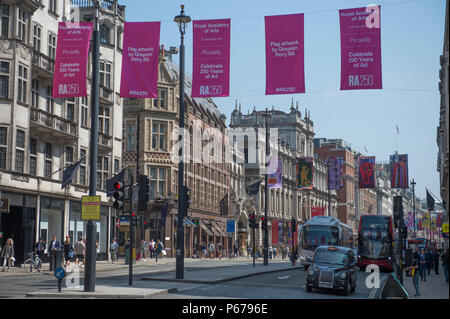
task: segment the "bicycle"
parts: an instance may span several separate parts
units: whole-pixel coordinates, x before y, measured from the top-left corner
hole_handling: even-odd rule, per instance
[[[39,272],[43,271],[42,270],[42,262],[40,258],[37,254],[36,252],[26,254],[31,257],[27,259],[24,264],[24,268],[26,272],[34,272],[33,269],[33,267]]]

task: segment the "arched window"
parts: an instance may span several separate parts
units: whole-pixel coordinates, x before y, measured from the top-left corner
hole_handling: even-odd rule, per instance
[[[110,30],[107,26],[103,25],[101,25],[100,28],[100,42],[106,44],[110,44]]]

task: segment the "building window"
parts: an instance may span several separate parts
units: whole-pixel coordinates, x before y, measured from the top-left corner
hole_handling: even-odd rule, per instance
[[[53,114],[54,110],[54,100],[52,96],[52,86],[47,86],[46,106],[46,111]]]
[[[0,61],[0,98],[8,98],[9,96],[9,69],[10,63],[5,61]]]
[[[82,159],[80,166],[79,173],[79,183],[82,185],[86,185],[86,150],[82,149],[80,149],[80,159]]]
[[[44,158],[45,158],[44,171],[44,177],[51,178],[52,174],[52,144],[48,143],[45,143]]]
[[[101,25],[100,28],[100,42],[103,44],[110,44],[110,30],[107,26],[103,25]]]
[[[89,127],[88,113],[88,98],[86,97],[82,97],[81,99],[80,97],[81,107],[81,125],[87,127]]]
[[[0,127],[0,169],[6,169],[6,163],[7,145],[7,128],[5,127]]]
[[[49,0],[49,11],[53,11],[51,12],[55,13],[57,12],[57,0]]]
[[[166,151],[167,147],[167,124],[165,123],[153,122],[152,129],[152,149]]]
[[[2,4],[0,13],[1,17],[1,26],[0,24],[1,32],[1,36],[4,37],[8,38],[9,36],[9,27],[10,17],[9,19],[10,14],[9,5]]]
[[[26,41],[26,27],[27,13],[21,9],[19,9],[18,24],[18,38],[23,41]]]
[[[105,62],[100,62],[100,85],[109,89],[110,89],[111,85],[111,63]]]
[[[28,70],[25,66],[19,65],[18,82],[18,101],[25,103],[27,102],[27,80]]]
[[[153,106],[165,109],[167,109],[167,100],[168,90],[165,88],[161,88],[156,91],[158,91],[158,95],[157,99],[153,99]]]
[[[17,130],[16,135],[16,148],[15,167],[15,171],[18,172],[23,173],[24,171],[24,158],[25,136],[25,132],[22,130]]]
[[[32,89],[31,87],[32,94],[32,98],[31,105],[34,107],[38,108],[39,106],[39,83],[37,79],[33,79],[32,82]]]
[[[55,34],[51,33],[49,33],[48,40],[48,55],[51,59],[55,60],[56,56],[56,40],[57,38]]]
[[[66,101],[66,119],[73,122],[75,121],[75,98],[67,98]]]
[[[99,116],[98,131],[105,134],[110,134],[110,109],[108,108],[100,107],[99,110]]]
[[[104,157],[98,156],[97,161],[97,188],[102,189],[106,189],[106,182],[108,179],[109,165],[109,161],[108,157]]]
[[[29,171],[30,175],[35,176],[37,175],[37,140],[33,138],[30,138],[30,154]]]
[[[39,51],[40,51],[41,45],[41,35],[42,29],[39,25],[35,24],[33,26],[33,46],[34,50]]]
[[[73,147],[66,147],[66,150],[65,155],[66,153],[65,160],[65,164],[72,164],[73,162]]]
[[[154,200],[156,198],[156,194],[159,194],[165,196],[167,193],[167,170],[166,168],[156,167],[149,167],[150,185],[150,200]]]
[[[114,172],[117,173],[119,172],[120,166],[120,160],[118,159],[114,159]]]
[[[132,151],[135,150],[135,139],[136,141],[135,133],[136,135],[135,129],[135,125],[131,124],[128,124],[127,127],[127,149],[128,151]]]

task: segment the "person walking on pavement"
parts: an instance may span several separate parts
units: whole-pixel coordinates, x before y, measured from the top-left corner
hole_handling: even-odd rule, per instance
[[[437,250],[435,249],[433,249],[432,256],[434,266],[435,274],[438,275],[439,275],[439,254]]]
[[[275,245],[273,248],[273,254],[274,258],[277,258],[277,249]]]
[[[74,251],[73,247],[71,243],[70,237],[67,234],[66,239],[63,244],[64,248],[63,246],[64,258],[66,267],[70,266],[70,262],[71,260],[74,256]]]
[[[140,243],[139,249],[140,259],[138,260],[142,260],[145,261],[145,257],[146,243],[144,239],[142,239]]]
[[[236,242],[233,247],[233,258],[237,258],[238,256],[238,246]]]
[[[44,252],[46,248],[46,246],[45,242],[42,237],[40,237],[38,242],[35,244],[35,248],[34,249],[38,257],[42,260],[43,258]]]
[[[425,251],[422,249],[421,253],[419,257],[420,258],[419,265],[419,269],[421,281],[426,281],[426,268],[427,268],[426,264]]]
[[[430,274],[433,264],[433,258],[432,254],[431,249],[427,249],[425,253],[425,258],[426,262],[427,272],[428,276],[430,276]]]
[[[162,253],[163,247],[163,246],[160,240],[158,238],[156,246],[156,263],[158,260],[158,256]]]
[[[420,257],[418,253],[414,251],[413,256],[413,261],[411,266],[407,268],[407,269],[411,271],[411,275],[412,277],[413,283],[415,290],[416,291],[415,296],[419,296],[421,295],[419,285],[419,273]]]
[[[444,272],[445,280],[448,285],[449,281],[448,275],[449,259],[449,248],[447,248],[442,254],[441,256],[443,272]]]
[[[55,268],[56,270],[57,254],[57,250],[58,252],[61,248],[60,242],[57,239],[56,235],[54,235],[52,236],[52,240],[50,243],[48,253],[51,259],[50,267],[50,271],[53,271]]]
[[[84,262],[85,248],[86,248],[82,237],[80,237],[76,243],[74,248],[75,252],[75,262],[76,266],[79,266],[79,262],[81,261],[81,266],[84,267]]]
[[[117,263],[117,259],[118,249],[119,246],[115,238],[113,238],[110,246],[111,258],[112,264]]]
[[[209,248],[209,254],[211,259],[214,259],[214,252],[215,254],[214,250],[215,248],[213,243],[211,242],[210,241]]]
[[[155,243],[153,239],[152,238],[149,244],[149,248],[150,256],[151,260],[154,256]]]
[[[11,266],[15,260],[14,255],[14,243],[12,239],[8,238],[5,245],[2,250],[1,252],[1,256],[3,259],[3,266],[2,271],[5,272],[5,269],[7,265],[7,271],[9,272]]]

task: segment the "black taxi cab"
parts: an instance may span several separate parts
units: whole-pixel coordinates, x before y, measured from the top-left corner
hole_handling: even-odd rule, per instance
[[[306,291],[311,292],[313,288],[326,288],[339,290],[343,290],[345,296],[350,294],[350,293],[355,291],[357,283],[357,274],[358,270],[356,264],[356,260],[353,249],[345,247],[335,246],[319,246],[315,250],[311,266],[308,268],[306,282]]]

